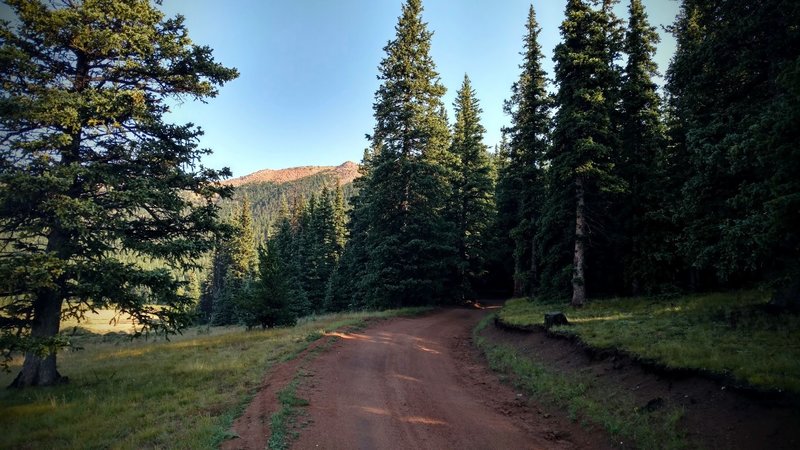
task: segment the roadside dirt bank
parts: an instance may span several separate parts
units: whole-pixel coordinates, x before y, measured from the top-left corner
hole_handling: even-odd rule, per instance
[[[543,363],[561,373],[576,372],[593,377],[611,390],[621,390],[634,395],[639,406],[656,405],[663,407],[677,406],[685,411],[680,426],[692,447],[710,449],[800,449],[800,410],[796,400],[786,396],[764,395],[732,389],[721,380],[715,380],[694,374],[690,371],[666,370],[641,364],[622,354],[590,348],[575,340],[548,335],[543,329],[515,330],[493,324],[484,329],[483,335],[493,342],[512,346],[520,354]]]

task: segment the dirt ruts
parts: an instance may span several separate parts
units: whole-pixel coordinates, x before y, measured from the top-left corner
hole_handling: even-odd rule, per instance
[[[377,322],[364,331],[337,334],[336,340],[329,349],[303,364],[304,377],[298,395],[308,400],[302,421],[307,422],[293,448],[358,449],[513,449],[541,449],[606,448],[609,440],[601,431],[584,429],[561,414],[550,414],[504,383],[488,368],[470,342],[471,330],[487,311],[475,309],[449,309],[414,318],[400,318]],[[263,389],[233,428],[240,438],[228,441],[223,448],[264,448],[267,438],[270,410],[277,410],[276,392],[289,381],[299,367],[297,362],[280,368],[265,380]]]

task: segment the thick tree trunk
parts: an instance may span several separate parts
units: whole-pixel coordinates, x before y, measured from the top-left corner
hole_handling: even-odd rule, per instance
[[[575,242],[572,284],[573,288],[572,305],[576,307],[583,306],[586,298],[584,273],[585,269],[585,247],[586,229],[585,206],[585,199],[583,181],[579,176],[576,181],[576,221]]]
[[[524,288],[523,278],[522,273],[522,258],[518,249],[515,248],[514,253],[514,263],[513,286],[513,297],[517,298],[521,297],[525,295]],[[518,239],[515,242],[515,246],[521,245]]]
[[[531,226],[532,231],[531,240],[531,254],[530,277],[530,284],[529,288],[530,296],[534,298],[538,284],[537,264],[536,255],[535,228],[533,224],[535,224],[535,221],[532,217]]]
[[[59,290],[49,289],[40,291],[34,303],[34,317],[31,330],[31,338],[36,339],[47,339],[55,337],[59,331],[60,325],[62,302],[63,302]],[[53,385],[64,381],[56,367],[56,355],[55,350],[51,354],[41,355],[31,351],[26,353],[22,369],[10,387],[21,388],[32,386],[44,386]]]

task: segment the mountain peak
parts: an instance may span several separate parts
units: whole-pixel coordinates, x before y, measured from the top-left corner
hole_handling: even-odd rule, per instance
[[[224,183],[234,186],[239,186],[247,184],[264,183],[269,182],[279,184],[290,182],[311,176],[321,173],[329,173],[337,178],[339,183],[343,185],[351,182],[360,175],[358,172],[359,165],[351,161],[347,161],[338,166],[304,166],[282,169],[263,169],[241,177],[225,180]]]

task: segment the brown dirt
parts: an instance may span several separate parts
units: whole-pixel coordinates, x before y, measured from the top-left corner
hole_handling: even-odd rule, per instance
[[[583,428],[567,419],[565,414],[541,407],[499,380],[471,343],[471,330],[487,311],[476,309],[450,309],[415,318],[400,318],[377,322],[364,331],[334,333],[312,346],[329,345],[326,352],[310,359],[303,355],[278,367],[266,377],[261,390],[242,416],[234,422],[233,431],[240,437],[225,442],[222,449],[263,449],[268,441],[270,415],[280,407],[276,395],[301,370],[305,373],[297,395],[310,401],[300,419],[304,424],[294,448],[322,448],[329,449],[378,448],[541,449],[608,448],[609,439],[603,432]]]
[[[800,449],[800,414],[796,400],[786,396],[761,394],[732,389],[721,380],[712,380],[698,375],[644,366],[626,356],[609,352],[598,352],[573,340],[554,337],[542,330],[514,331],[491,326],[486,328],[484,336],[495,342],[511,345],[523,354],[561,372],[575,372],[594,377],[608,389],[631,392],[642,407],[651,404],[680,407],[686,412],[680,425],[692,447],[711,449]]]
[[[238,437],[225,441],[221,446],[221,450],[254,449],[262,449],[266,448],[270,433],[270,423],[271,415],[279,409],[280,405],[277,394],[292,381],[301,365],[307,361],[306,357],[319,347],[328,344],[333,337],[325,337],[314,342],[299,355],[290,361],[276,366],[264,378],[258,392],[241,416],[234,421],[231,432]]]

